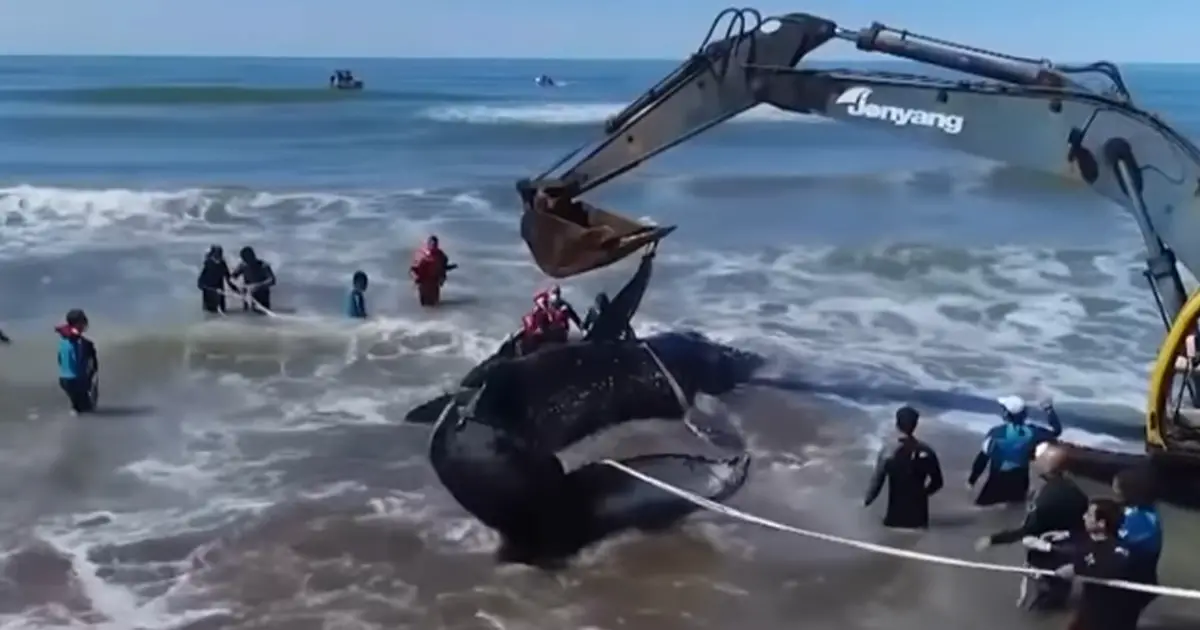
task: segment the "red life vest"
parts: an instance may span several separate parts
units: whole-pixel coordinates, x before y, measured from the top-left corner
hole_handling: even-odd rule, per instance
[[[526,336],[538,336],[544,333],[548,323],[547,315],[541,308],[536,308],[522,318],[522,333]]]
[[[442,260],[440,254],[440,250],[431,248],[427,246],[417,251],[414,257],[412,265],[417,282],[430,282],[438,280],[445,271],[442,267]]]

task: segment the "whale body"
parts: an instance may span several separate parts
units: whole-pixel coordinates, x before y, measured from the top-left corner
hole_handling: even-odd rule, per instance
[[[601,539],[628,529],[656,530],[669,527],[697,509],[691,503],[646,484],[601,461],[566,471],[556,453],[585,438],[623,423],[642,419],[684,420],[697,394],[721,395],[746,382],[763,363],[762,357],[711,341],[695,332],[672,332],[637,340],[571,342],[523,357],[491,361],[485,369],[474,372],[473,384],[410,411],[409,421],[435,424],[429,447],[429,459],[440,481],[463,508],[502,536],[500,559],[542,566],[554,566]],[[619,460],[623,464],[710,499],[722,501],[744,485],[749,465],[749,456],[739,451],[721,459],[681,453],[654,454]]]

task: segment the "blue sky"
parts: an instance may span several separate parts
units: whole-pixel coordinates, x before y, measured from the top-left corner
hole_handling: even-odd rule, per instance
[[[695,47],[716,13],[728,0],[380,0],[3,0],[0,4],[0,54],[138,54],[387,57],[445,57],[680,58]],[[1118,61],[1200,61],[1200,51],[1193,34],[1200,22],[1200,0],[1006,0],[1000,3],[938,0],[766,0],[755,5],[766,13],[805,11],[830,17],[846,27],[858,28],[876,20],[928,34],[1032,56],[1069,60],[1112,59]],[[848,45],[831,46],[820,58],[852,59],[861,57]]]

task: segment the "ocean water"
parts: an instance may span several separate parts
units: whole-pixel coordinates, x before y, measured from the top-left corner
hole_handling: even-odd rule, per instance
[[[0,72],[0,325],[16,342],[0,349],[0,542],[4,549],[0,603],[5,628],[632,628],[857,628],[996,627],[1036,623],[1011,608],[1015,586],[1006,578],[894,561],[700,515],[674,533],[623,537],[589,551],[569,570],[554,576],[492,562],[495,538],[449,500],[424,461],[427,429],[399,424],[405,411],[451,382],[514,328],[535,290],[545,286],[517,236],[516,178],[534,175],[598,132],[603,120],[673,67],[654,62],[31,58],[3,58]],[[1020,516],[971,513],[961,481],[997,394],[1053,395],[1071,423],[1069,439],[1135,450],[1148,366],[1164,331],[1141,273],[1140,239],[1132,219],[1095,195],[1061,181],[815,119],[759,108],[643,167],[590,198],[620,212],[682,226],[660,249],[655,279],[636,324],[640,331],[687,327],[770,357],[772,379],[723,401],[755,444],[755,473],[734,504],[796,525],[957,555],[969,554],[972,537]],[[865,466],[904,401],[922,406],[926,436],[943,450],[951,486],[937,499],[939,526],[920,538],[885,535],[860,500]],[[279,321],[204,320],[193,281],[204,250],[252,245],[278,272]],[[102,358],[104,415],[71,419],[55,382],[52,326],[74,306],[87,309]],[[1134,94],[1190,136],[1200,138],[1200,67],[1128,67]],[[405,272],[412,250],[433,232],[461,266],[447,286],[445,309],[418,309]],[[682,441],[667,428],[649,427],[587,445],[575,457]],[[583,306],[597,290],[616,288],[633,270],[632,261],[565,283],[566,296]],[[354,270],[370,273],[370,322],[356,325],[339,317]],[[362,93],[329,92],[324,81],[334,67],[351,67],[368,85]],[[1160,602],[1155,613],[1193,628],[1200,616],[1193,603]],[[1200,575],[1185,567],[1167,574],[1174,584],[1200,586]],[[538,89],[531,79],[544,72],[566,82],[560,89]],[[1195,532],[1187,517],[1174,515],[1168,526]],[[987,559],[1016,562],[1014,549]]]

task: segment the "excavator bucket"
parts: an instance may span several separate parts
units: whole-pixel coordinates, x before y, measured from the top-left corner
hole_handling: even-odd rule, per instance
[[[556,183],[538,182],[535,189],[531,182],[523,182],[517,186],[525,202],[525,209],[521,222],[521,233],[538,267],[548,276],[559,279],[571,277],[610,265],[649,245],[654,244],[675,230],[675,226],[661,226],[642,223],[572,198],[569,189]]]

